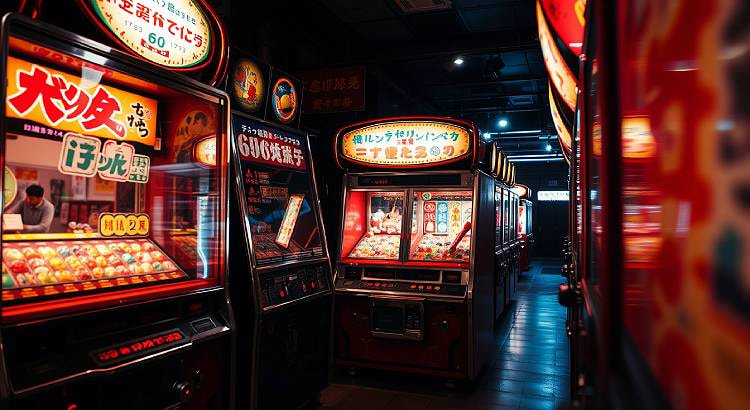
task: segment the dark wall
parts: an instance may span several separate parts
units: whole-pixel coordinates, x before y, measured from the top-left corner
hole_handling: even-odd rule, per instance
[[[533,229],[536,240],[532,255],[538,257],[557,257],[561,255],[563,239],[568,233],[568,208],[569,202],[541,202],[537,200],[537,192],[541,190],[568,190],[568,167],[566,162],[562,161],[555,162],[536,162],[516,163],[517,182],[528,186],[532,191],[531,199],[533,203]]]

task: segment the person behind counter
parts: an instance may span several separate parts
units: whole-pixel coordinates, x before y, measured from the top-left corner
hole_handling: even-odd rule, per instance
[[[38,185],[30,185],[25,189],[26,195],[25,200],[18,203],[6,212],[10,214],[21,214],[24,228],[22,232],[27,233],[37,233],[48,232],[54,216],[54,208],[53,204],[44,198],[44,189]]]

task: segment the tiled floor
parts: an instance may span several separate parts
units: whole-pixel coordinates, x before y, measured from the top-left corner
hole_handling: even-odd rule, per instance
[[[565,309],[557,303],[557,287],[564,280],[558,275],[541,273],[543,267],[555,266],[547,262],[534,261],[530,270],[522,274],[515,301],[509,305],[496,330],[496,352],[474,384],[451,388],[445,387],[442,379],[365,370],[353,377],[343,372],[335,375],[332,385],[322,393],[320,410],[379,410],[506,409],[548,409],[565,408],[569,397],[568,342],[565,332]]]

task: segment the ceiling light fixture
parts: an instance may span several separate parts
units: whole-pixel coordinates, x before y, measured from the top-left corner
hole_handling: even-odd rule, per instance
[[[545,146],[547,152],[553,151],[552,150],[552,146],[550,144],[546,144],[546,148]]]
[[[463,64],[464,63],[464,59],[463,58],[459,56],[460,57],[456,57],[453,61],[454,64],[459,66]]]
[[[491,134],[489,133],[484,133],[483,136],[483,138],[488,140],[491,139]]]
[[[498,121],[498,126],[501,128],[505,128],[509,125],[509,121],[507,119],[503,118]]]

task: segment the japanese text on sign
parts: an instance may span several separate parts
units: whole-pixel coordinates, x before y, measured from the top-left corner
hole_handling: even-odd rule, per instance
[[[136,154],[133,146],[126,143],[118,143],[114,141],[107,141],[102,145],[98,138],[84,136],[69,133],[64,136],[57,169],[63,174],[91,177],[98,173],[99,177],[106,180],[122,182],[128,181],[142,183],[148,182],[150,163],[150,157]]]
[[[106,138],[134,141],[148,145],[154,145],[156,123],[156,108],[157,104],[155,100],[99,84],[87,87],[80,85],[88,83],[81,78],[12,57],[8,57],[8,97],[6,101],[6,115],[10,117],[30,121],[64,130]],[[47,134],[57,136],[60,130],[47,130]],[[30,127],[27,131],[41,133]]]
[[[299,139],[277,131],[247,123],[241,123],[239,118],[236,122],[233,117],[237,146],[242,159],[258,163],[278,166],[300,170],[306,170],[303,146]]]
[[[275,243],[285,248],[288,248],[302,205],[304,197],[304,195],[295,194],[290,197],[276,238]]]
[[[148,214],[116,213],[101,213],[99,219],[99,234],[104,237],[143,236],[147,236],[150,229],[150,220]]]
[[[188,68],[197,66],[209,57],[211,42],[211,34],[209,22],[195,2],[190,0],[90,0],[91,6],[104,25],[121,41],[135,53],[159,65],[175,68]]]
[[[436,122],[404,122],[397,121],[372,125],[350,131],[343,135],[341,142],[341,155],[353,161],[370,164],[391,165],[411,165],[432,164],[444,162],[461,157],[469,153],[471,141],[469,133],[464,129],[455,125]]]

